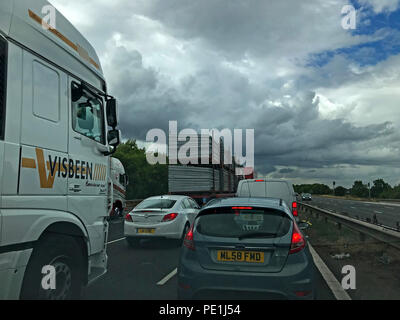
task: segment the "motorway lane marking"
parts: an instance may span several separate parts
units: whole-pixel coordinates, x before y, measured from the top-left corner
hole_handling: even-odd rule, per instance
[[[382,214],[384,212],[378,211],[374,211],[375,213]]]
[[[119,242],[126,239],[126,237],[122,238],[108,242],[107,243],[107,244],[111,244],[114,243]]]
[[[400,205],[400,203],[396,203],[380,202],[367,202],[365,203],[371,204],[385,206],[395,207],[399,207]]]
[[[176,268],[161,280],[156,284],[160,286],[164,285],[173,277],[177,274],[177,268]]]
[[[314,262],[327,284],[337,300],[352,300],[350,296],[348,294],[343,288],[336,278],[318,254],[311,245],[312,244],[308,243],[310,250],[311,255],[313,256]]]

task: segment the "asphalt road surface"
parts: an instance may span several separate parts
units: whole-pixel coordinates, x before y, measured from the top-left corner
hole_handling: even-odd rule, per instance
[[[400,223],[400,203],[371,202],[367,201],[361,201],[332,198],[319,197],[313,196],[312,201],[304,201],[304,203],[308,204],[338,213],[344,213],[353,218],[358,218],[365,221],[373,222],[375,216],[379,224],[395,228],[397,227],[397,223]]]
[[[180,249],[180,245],[173,241],[161,240],[147,241],[143,241],[141,248],[133,249],[129,247],[123,237],[123,221],[112,221],[110,225],[108,250],[109,262],[109,269],[107,274],[102,278],[86,289],[84,299],[97,300],[173,300],[177,299],[177,278],[174,271],[178,263]],[[317,292],[317,299],[322,300],[330,300],[335,299],[332,293],[319,272],[318,271],[316,276]]]

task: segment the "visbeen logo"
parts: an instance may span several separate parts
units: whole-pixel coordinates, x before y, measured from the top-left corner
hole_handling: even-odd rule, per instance
[[[21,168],[37,169],[38,171],[40,182],[40,187],[43,189],[49,189],[53,188],[56,177],[64,179],[66,178],[93,181],[105,181],[107,176],[107,166],[100,164],[94,164],[86,161],[78,160],[74,160],[70,158],[48,155],[48,162],[45,161],[44,151],[39,148],[35,148],[36,155],[36,159],[23,157],[21,163]]]

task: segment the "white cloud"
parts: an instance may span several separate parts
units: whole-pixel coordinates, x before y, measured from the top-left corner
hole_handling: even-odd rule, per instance
[[[400,0],[357,0],[360,4],[368,6],[372,8],[375,13],[390,12],[396,11],[399,7]]]

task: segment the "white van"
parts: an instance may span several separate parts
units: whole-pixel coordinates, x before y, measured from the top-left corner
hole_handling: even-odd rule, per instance
[[[296,194],[294,191],[293,186],[291,182],[286,180],[277,180],[255,179],[248,179],[246,180],[241,180],[238,185],[236,196],[239,197],[247,197],[251,198],[256,197],[262,197],[275,198],[282,199],[291,210],[293,215],[296,217],[298,216],[297,201]]]
[[[90,43],[46,0],[0,0],[0,299],[58,299],[79,298],[83,287],[105,274],[107,270],[108,203],[113,189],[108,187],[111,155],[120,141],[120,133],[117,129],[117,101],[109,95],[98,56]],[[55,24],[49,26],[44,12],[51,12]]]

